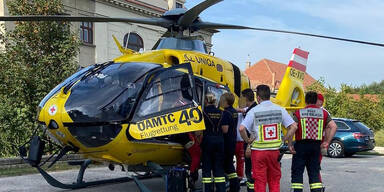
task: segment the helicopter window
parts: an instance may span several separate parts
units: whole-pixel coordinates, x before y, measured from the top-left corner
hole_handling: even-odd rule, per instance
[[[220,88],[212,86],[208,86],[207,88],[207,92],[209,92],[213,93],[216,97],[216,102],[217,100],[216,106],[218,107],[219,102],[221,95],[228,92],[228,90],[223,88]]]
[[[47,94],[40,103],[39,106],[40,108],[44,107],[45,103],[62,88],[70,83],[74,82],[75,81],[81,77],[88,71],[94,68],[94,66],[88,66],[88,67],[81,69],[77,72],[72,75],[68,78],[58,85]]]
[[[121,125],[97,125],[93,126],[80,126],[82,127],[74,126],[69,126],[68,129],[73,136],[81,143],[87,147],[99,147],[107,144],[115,139],[115,138],[121,130],[122,129]]]
[[[146,74],[151,70],[159,67],[159,65],[146,63],[113,63],[97,71],[96,71],[91,75],[83,79],[72,87],[71,90],[70,95],[65,105],[65,108],[73,121],[76,122],[104,122],[125,120],[128,116],[135,102],[136,97],[143,84]]]
[[[128,33],[124,35],[123,43],[124,47],[125,47],[138,52],[140,49],[144,48],[143,43],[143,39],[136,33]]]
[[[190,82],[189,75],[185,73],[180,72],[176,70],[171,71],[166,71],[162,73],[158,76],[153,81],[148,89],[147,94],[140,107],[138,113],[139,117],[143,117],[165,111],[169,111],[170,112],[184,107],[192,105],[193,96],[192,95],[192,90]]]
[[[190,39],[180,39],[174,38],[169,37],[169,38],[162,38],[158,45],[155,49],[157,50],[164,49],[174,49],[178,50],[197,51],[203,53],[207,53],[206,47],[203,41]]]

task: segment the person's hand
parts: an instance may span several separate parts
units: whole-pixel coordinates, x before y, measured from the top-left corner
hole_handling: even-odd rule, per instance
[[[185,149],[187,149],[187,150],[192,147],[195,143],[194,141],[190,141],[184,145]]]
[[[289,150],[291,153],[292,154],[296,154],[296,152],[293,145],[291,144],[288,145]]]
[[[240,113],[245,113],[246,110],[243,108],[237,108],[236,111]]]
[[[321,148],[328,149],[329,145],[329,143],[325,141],[321,144]]]
[[[286,143],[290,142],[288,141],[288,137],[286,136],[284,136],[282,140],[284,144],[285,143]]]
[[[255,140],[255,136],[251,135],[250,138],[249,138],[247,143],[250,144]]]

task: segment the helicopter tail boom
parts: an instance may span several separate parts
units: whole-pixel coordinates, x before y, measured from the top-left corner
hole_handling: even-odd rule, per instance
[[[277,102],[282,106],[288,109],[294,109],[298,107],[302,107],[305,105],[304,96],[304,90],[303,83],[305,75],[308,56],[309,52],[304,51],[298,48],[295,48],[292,56],[286,69],[286,71],[277,94],[276,97]]]

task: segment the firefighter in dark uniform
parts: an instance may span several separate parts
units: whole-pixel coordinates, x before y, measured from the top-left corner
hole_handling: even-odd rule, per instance
[[[298,124],[298,128],[295,132],[296,143],[292,147],[292,138],[289,138],[289,149],[293,155],[291,171],[291,187],[294,192],[303,192],[303,176],[304,168],[306,168],[308,173],[311,192],[321,192],[323,187],[319,177],[320,166],[319,157],[321,148],[327,148],[335,133],[336,129],[336,123],[330,123],[332,119],[327,111],[316,106],[317,97],[317,93],[310,91],[305,96],[306,107],[295,112],[293,118]],[[321,143],[325,135],[323,144]]]
[[[202,182],[204,186],[204,191],[209,192],[213,191],[213,184],[215,184],[216,190],[218,192],[225,192],[225,179],[223,166],[224,158],[224,144],[223,131],[221,126],[222,114],[223,112],[216,107],[216,96],[212,93],[207,93],[205,99],[204,116],[204,120],[206,128],[203,133],[204,137],[201,145],[202,149]],[[211,172],[213,172],[213,177],[212,179]]]
[[[227,133],[224,133],[224,170],[228,180],[230,184],[230,192],[238,192],[240,189],[240,185],[236,170],[234,166],[233,158],[235,154],[237,134],[236,127],[237,129],[238,112],[233,108],[233,104],[235,100],[234,94],[230,93],[224,93],[220,98],[220,107],[224,108],[222,120],[221,125]]]
[[[250,89],[244,89],[241,93],[242,97],[244,97],[246,102],[246,110],[239,110],[239,112],[242,112],[244,117],[245,117],[250,110],[258,104],[255,101],[255,96],[253,90],[249,88]],[[245,155],[245,174],[247,178],[246,187],[247,185],[247,191],[250,192],[254,192],[254,181],[252,177],[252,162],[250,157],[246,157]],[[244,151],[246,151],[247,145],[246,141],[245,143],[244,141]],[[250,135],[248,131],[247,132],[249,138],[250,136]]]

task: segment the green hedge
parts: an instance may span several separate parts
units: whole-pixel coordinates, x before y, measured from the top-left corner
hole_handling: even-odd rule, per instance
[[[70,23],[62,22],[15,22],[15,27],[11,32],[8,28],[5,33],[0,34],[0,41],[6,48],[0,52],[0,153],[0,157],[11,156],[17,156],[16,147],[25,142],[37,126],[36,120],[37,106],[44,96],[54,87],[71,74],[75,72],[78,66],[75,60],[78,50],[79,41],[76,34],[71,31],[70,27]],[[63,5],[61,0],[15,0],[7,1],[7,4],[10,15],[51,15],[63,13]]]
[[[377,133],[382,134],[382,130],[384,130],[384,98],[382,94],[378,94],[378,100],[373,100],[369,98],[364,97],[364,92],[359,92],[363,95],[360,95],[361,99],[357,100],[353,99],[349,94],[351,89],[350,86],[342,85],[340,90],[337,91],[335,88],[330,87],[326,87],[323,80],[319,80],[307,89],[317,91],[323,93],[326,101],[325,104],[325,108],[331,113],[332,117],[336,117],[349,118],[359,120],[363,122]],[[382,143],[384,141],[378,141]],[[375,137],[378,138],[383,138],[381,137]]]

